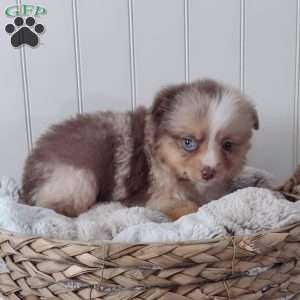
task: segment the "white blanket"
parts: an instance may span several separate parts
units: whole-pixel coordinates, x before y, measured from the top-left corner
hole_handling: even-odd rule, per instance
[[[286,200],[279,194],[264,188],[272,184],[271,178],[267,173],[247,167],[239,178],[234,182],[234,189],[239,189],[202,207],[195,213],[185,216],[174,222],[170,222],[166,217],[159,212],[139,207],[127,208],[118,203],[114,203],[98,205],[89,211],[76,218],[65,217],[45,208],[33,207],[22,204],[18,198],[18,187],[12,179],[4,178],[0,181],[0,228],[5,230],[24,235],[40,235],[48,238],[78,240],[86,241],[91,240],[95,241],[108,240],[123,242],[149,242],[194,240],[218,237],[229,233],[234,234],[246,234],[269,229],[277,228],[300,221],[300,202],[293,203]],[[254,185],[255,187],[241,188]]]

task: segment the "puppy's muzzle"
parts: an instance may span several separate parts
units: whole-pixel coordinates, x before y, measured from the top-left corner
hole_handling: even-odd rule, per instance
[[[201,173],[203,179],[207,181],[212,179],[214,178],[216,174],[216,170],[214,168],[207,166],[206,166],[202,168]]]

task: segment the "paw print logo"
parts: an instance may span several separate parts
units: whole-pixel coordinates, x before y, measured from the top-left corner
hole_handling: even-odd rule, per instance
[[[27,17],[24,25],[24,19],[21,17],[16,17],[14,20],[14,24],[8,24],[6,25],[5,30],[8,34],[12,34],[11,38],[11,42],[12,46],[17,47],[18,47],[23,44],[26,44],[32,47],[34,47],[38,44],[39,40],[38,35],[44,32],[44,26],[41,24],[34,24],[36,23],[34,17]]]

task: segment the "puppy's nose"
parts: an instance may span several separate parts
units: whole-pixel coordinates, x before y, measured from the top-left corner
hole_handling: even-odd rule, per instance
[[[206,166],[202,168],[201,173],[203,179],[207,181],[210,180],[215,177],[216,171],[214,168],[207,166]]]

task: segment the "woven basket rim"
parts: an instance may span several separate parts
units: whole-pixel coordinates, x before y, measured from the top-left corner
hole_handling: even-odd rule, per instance
[[[60,244],[72,244],[80,246],[98,247],[105,245],[117,245],[115,244],[130,245],[142,246],[149,245],[155,246],[170,245],[179,245],[207,244],[211,244],[219,242],[225,239],[234,239],[239,240],[247,238],[254,238],[258,236],[269,234],[288,232],[294,228],[300,225],[300,221],[279,228],[271,229],[265,229],[252,234],[236,235],[232,235],[228,234],[215,238],[210,239],[188,240],[180,241],[148,242],[139,242],[137,243],[123,242],[108,240],[99,241],[93,240],[89,241],[69,240],[61,240],[53,238],[49,238],[38,235],[24,235],[2,229],[0,229],[0,238],[2,234],[3,235],[14,238],[18,238],[34,239],[41,239],[48,242]]]

